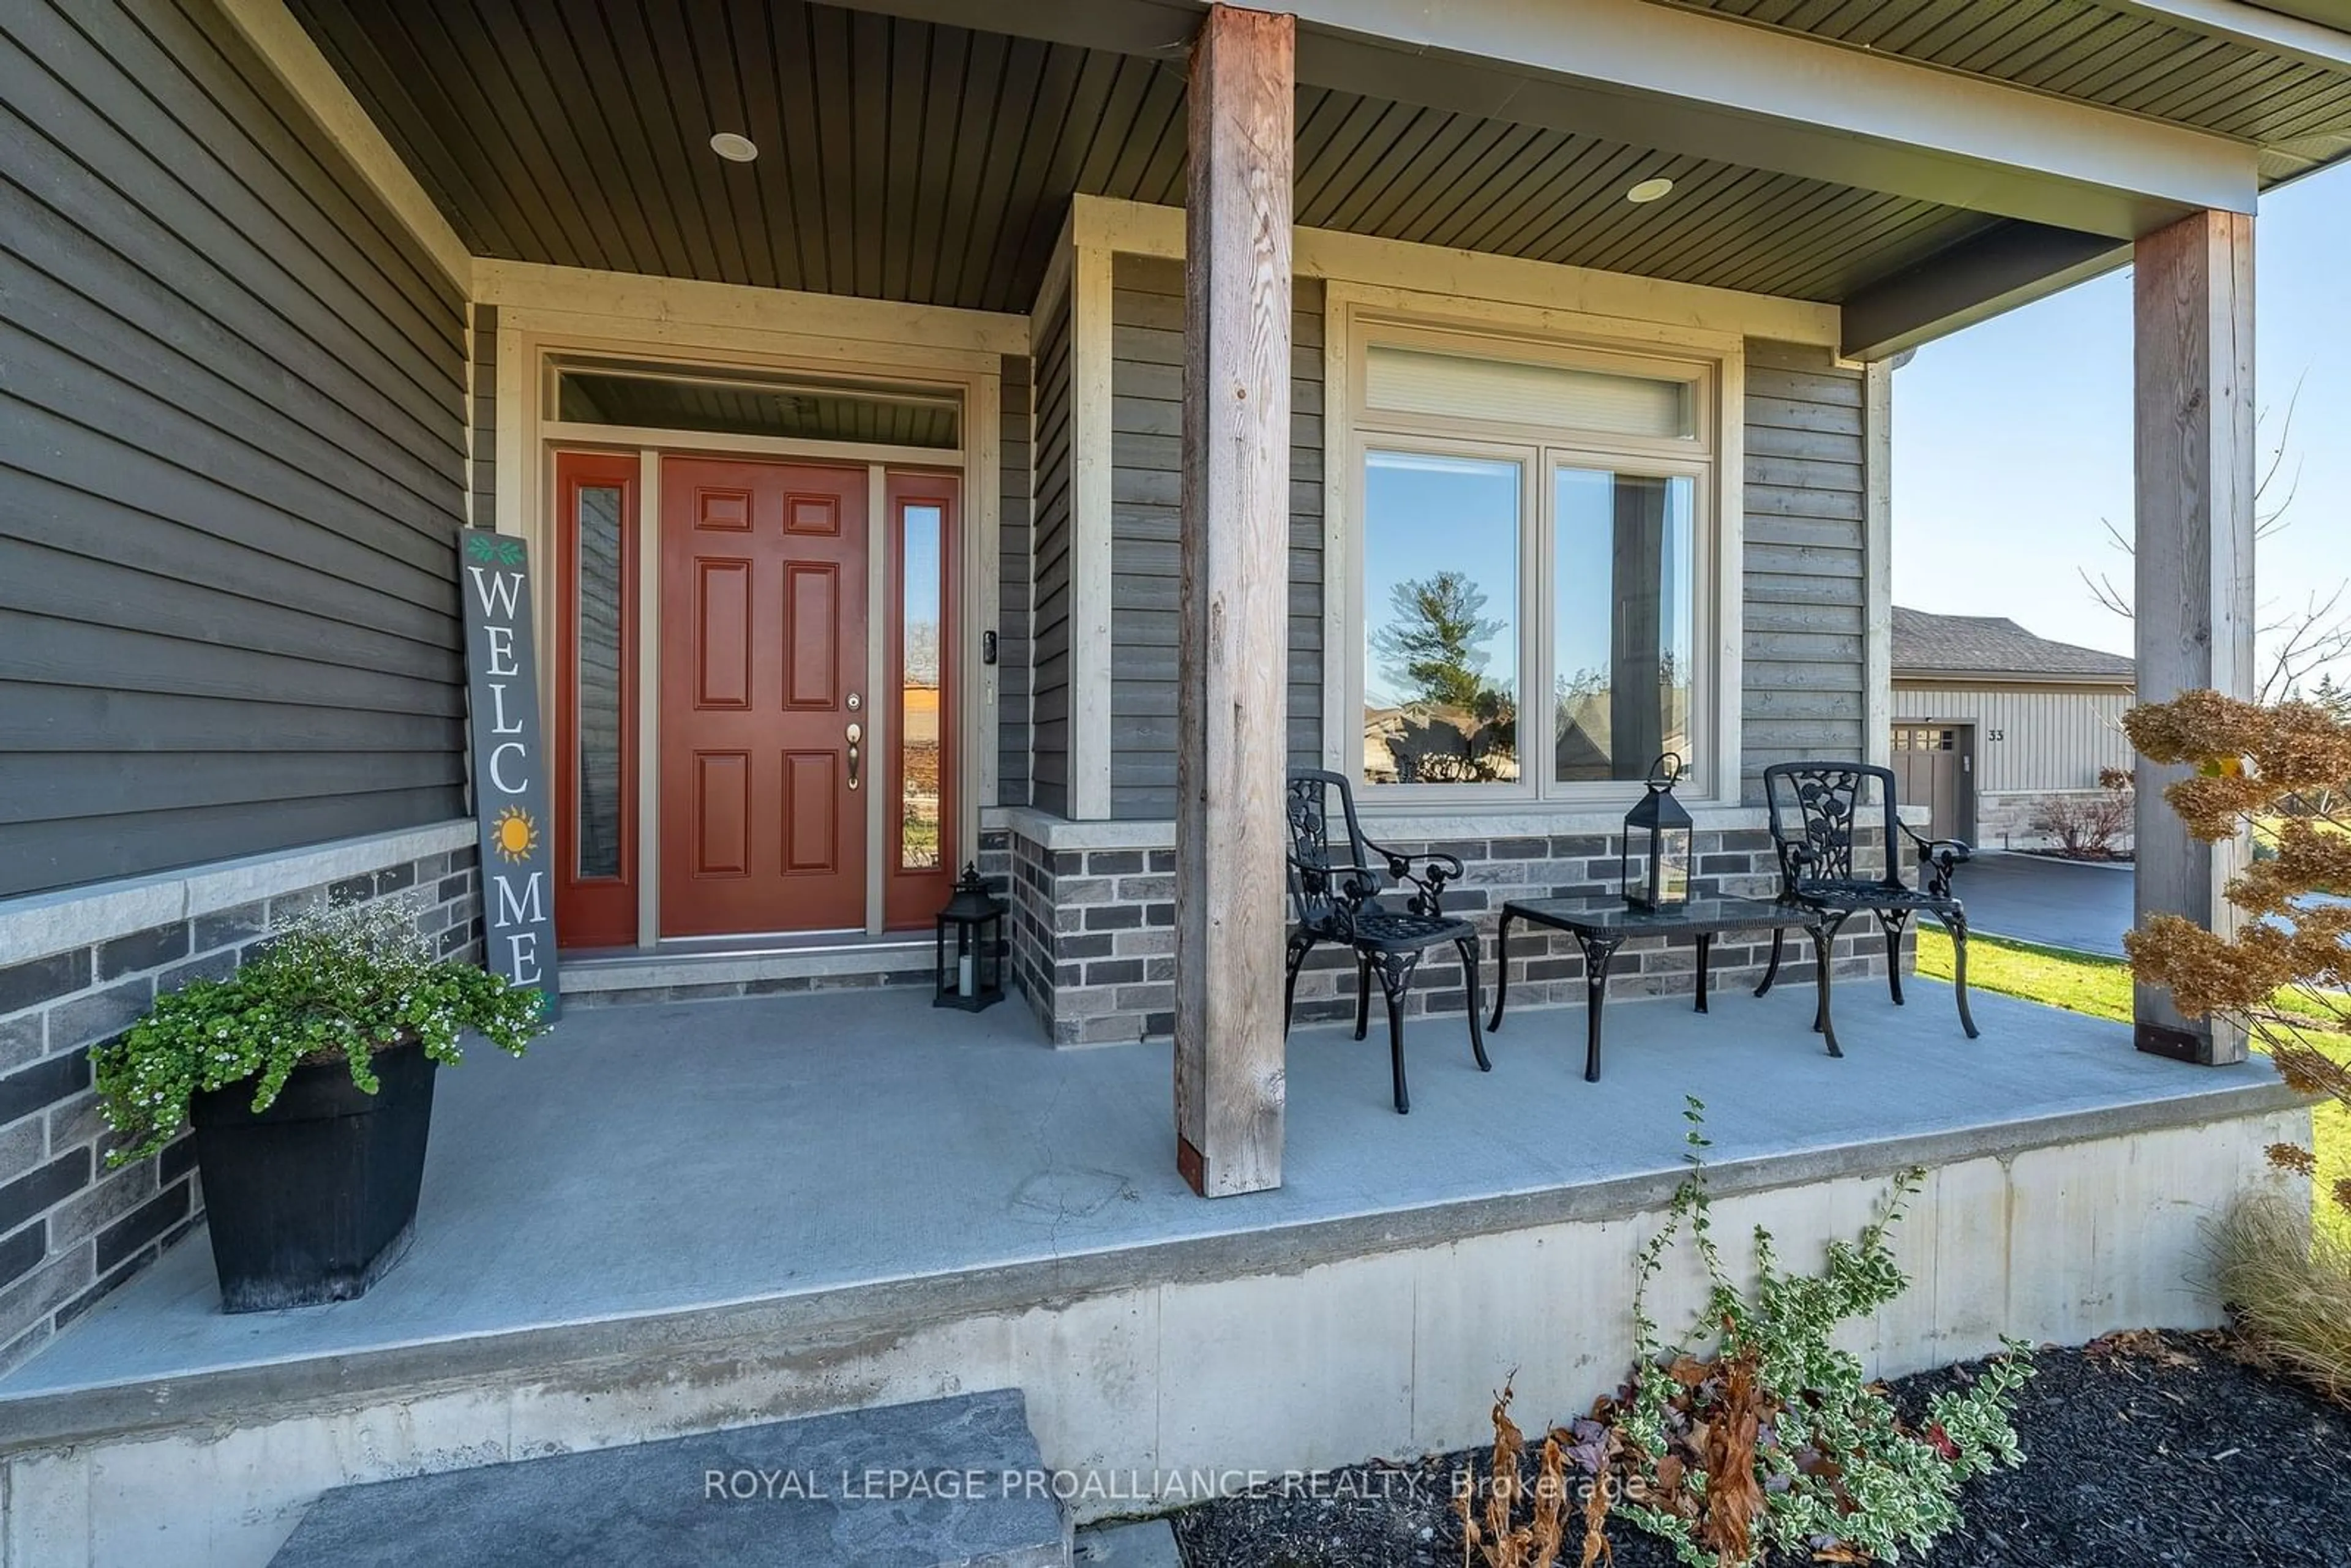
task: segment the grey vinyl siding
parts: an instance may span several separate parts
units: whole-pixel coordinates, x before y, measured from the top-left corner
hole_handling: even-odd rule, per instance
[[[1180,261],[1121,255],[1113,262],[1113,815],[1119,818],[1158,819],[1174,816],[1176,786],[1176,662],[1183,333],[1183,273]],[[1289,749],[1294,766],[1319,766],[1322,706],[1322,414],[1323,296],[1321,279],[1300,278],[1293,298],[1289,671]]]
[[[1072,328],[1071,300],[1066,291],[1045,317],[1034,362],[1031,682],[1031,803],[1043,810],[1066,816],[1069,807],[1071,517],[1072,505]]]
[[[1030,364],[1027,358],[1008,356],[1002,360],[999,437],[1000,466],[997,694],[998,767],[998,805],[1024,805],[1029,803],[1030,694],[1032,603],[1031,495],[1031,407]]]
[[[471,447],[469,486],[472,526],[487,529],[496,528],[496,402],[498,307],[486,304],[472,308],[471,334],[470,403]]]
[[[1761,801],[1761,771],[1769,763],[1809,758],[1864,758],[1866,605],[1863,376],[1858,370],[1840,369],[1828,350],[1752,340],[1746,347],[1742,742],[1745,799]]]
[[[464,699],[454,548],[465,497],[465,303],[209,3],[25,0],[0,23],[0,896],[446,819],[463,812]]]

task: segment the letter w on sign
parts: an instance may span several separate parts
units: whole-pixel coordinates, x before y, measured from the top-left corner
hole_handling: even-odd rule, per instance
[[[479,832],[481,896],[486,968],[540,994],[547,1017],[557,1011],[556,940],[552,915],[552,834],[548,801],[548,771],[538,699],[538,669],[532,624],[528,551],[520,538],[470,528],[465,532],[460,561],[467,654],[473,795]]]

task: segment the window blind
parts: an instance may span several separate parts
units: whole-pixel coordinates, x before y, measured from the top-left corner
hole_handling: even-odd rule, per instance
[[[1374,343],[1365,355],[1365,403],[1384,412],[1492,421],[1619,435],[1687,439],[1694,434],[1690,386],[1686,382],[1532,362],[1479,359],[1458,354]]]

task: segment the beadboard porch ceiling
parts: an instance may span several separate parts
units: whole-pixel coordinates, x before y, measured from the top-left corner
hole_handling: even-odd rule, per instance
[[[1011,312],[1029,308],[1073,193],[1180,206],[1185,177],[1185,63],[792,0],[724,0],[685,8],[637,0],[559,8],[523,0],[442,0],[401,6],[289,0],[293,10],[476,256]],[[1299,225],[1832,303],[2002,225],[1964,207],[1744,166],[1733,155],[1706,158],[1301,83],[1298,92],[1295,212]],[[722,130],[746,133],[761,150],[754,163],[726,163],[707,144]],[[1675,182],[1667,200],[1636,205],[1625,193],[1656,176]]]
[[[2351,150],[2351,69],[2216,30],[2201,31],[2160,14],[2164,8],[2093,0],[1667,0],[1677,5],[2038,89],[2261,143],[2265,178],[2288,178]],[[2351,10],[2341,5],[2273,4],[2263,9],[2338,27],[2351,25]],[[2289,23],[2273,33],[2280,42],[2294,36]]]

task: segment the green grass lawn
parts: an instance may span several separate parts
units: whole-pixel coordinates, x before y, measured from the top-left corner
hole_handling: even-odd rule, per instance
[[[2044,947],[1978,934],[1970,939],[1970,988],[1998,992],[2127,1023],[2132,1019],[2132,983],[2126,961]],[[2321,1104],[2314,1113],[2314,1137],[2318,1160],[2317,1190],[2326,1192],[2337,1179],[2351,1177],[2351,1108],[2331,1103]],[[1918,934],[1917,971],[1921,976],[1948,980],[1952,977],[1953,951],[1949,938],[1938,928],[1926,927]],[[2280,1009],[2339,1030],[2341,1020],[2320,1001],[2283,992],[2277,999]],[[2331,1202],[2321,1202],[2317,1210],[2323,1220],[2351,1242],[2351,1218]],[[2336,1034],[2337,1056],[2351,1057],[2351,1035]]]

